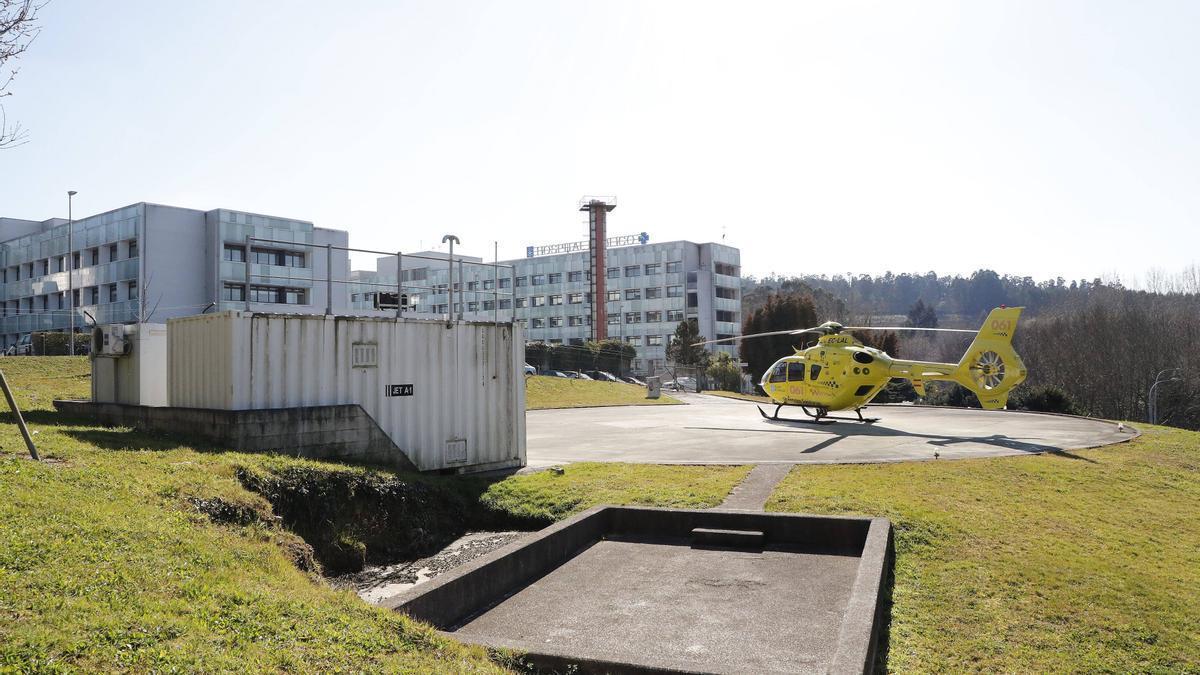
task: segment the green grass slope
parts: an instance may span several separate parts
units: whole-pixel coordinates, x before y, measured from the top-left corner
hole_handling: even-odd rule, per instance
[[[62,418],[49,407],[51,399],[88,397],[87,361],[64,357],[0,358],[0,365],[16,392],[46,462],[29,461],[19,434],[6,411],[0,424],[0,671],[170,671],[437,672],[460,673],[501,671],[482,650],[465,647],[395,613],[366,605],[350,592],[332,590],[314,575],[298,569],[306,544],[280,525],[266,497],[246,489],[238,475],[279,476],[284,481],[304,475],[355,473],[363,479],[327,485],[381,484],[424,481],[438,490],[459,483],[287,458],[224,452],[182,439],[93,426]],[[489,509],[550,518],[587,507],[597,494],[614,503],[718,503],[745,472],[737,469],[658,478],[672,490],[647,489],[645,480],[626,480],[643,472],[642,467],[569,470],[548,486],[540,475],[515,477],[489,486],[462,484]]]
[[[1200,433],[1151,426],[1139,440],[1107,448],[1027,457],[877,465],[796,467],[775,491],[767,510],[879,515],[891,518],[896,528],[896,559],[888,669],[900,672],[1200,672],[1200,442]]]
[[[658,399],[647,399],[645,388],[632,384],[571,379],[546,376],[531,376],[526,378],[526,406],[527,410],[599,406],[647,405],[677,404],[681,402],[664,394]]]

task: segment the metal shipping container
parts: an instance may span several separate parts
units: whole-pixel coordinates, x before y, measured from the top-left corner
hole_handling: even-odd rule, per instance
[[[170,403],[176,407],[240,410],[358,403],[421,471],[466,467],[476,470],[525,465],[524,341],[517,326],[502,324],[314,315],[283,315],[228,311],[169,320],[168,351]]]

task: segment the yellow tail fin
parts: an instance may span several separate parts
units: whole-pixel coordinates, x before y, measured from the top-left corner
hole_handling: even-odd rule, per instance
[[[1010,390],[1025,380],[1027,375],[1026,367],[1012,347],[1012,341],[1023,307],[1006,308],[1002,307],[991,311],[976,337],[960,361],[953,377],[958,383],[974,392],[984,409],[1001,409],[1005,407]]]

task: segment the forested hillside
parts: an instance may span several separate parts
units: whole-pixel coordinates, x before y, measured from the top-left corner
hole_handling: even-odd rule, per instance
[[[940,276],[933,272],[922,274],[847,275],[802,275],[791,277],[772,276],[757,278],[752,276],[743,278],[743,315],[747,316],[764,304],[771,293],[794,292],[811,295],[820,315],[831,318],[860,320],[867,317],[905,315],[918,300],[932,306],[939,316],[976,320],[998,305],[1025,306],[1031,315],[1044,309],[1068,304],[1081,305],[1097,294],[1100,298],[1113,291],[1136,293],[1117,283],[1100,280],[1067,280],[1060,278],[1039,281],[1029,277],[1003,275],[991,270],[979,270],[968,276]],[[1195,296],[1200,293],[1200,268],[1192,266],[1176,276],[1157,271],[1147,275],[1145,295]]]

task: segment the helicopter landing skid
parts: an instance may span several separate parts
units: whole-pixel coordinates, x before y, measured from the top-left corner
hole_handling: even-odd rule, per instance
[[[812,419],[780,418],[779,411],[785,406],[779,403],[772,415],[768,415],[760,406],[756,406],[764,419],[780,421],[785,421],[818,424],[827,424],[836,421],[857,421],[866,424],[872,424],[879,421],[879,418],[865,418],[862,416],[861,409],[854,409],[858,419],[839,416],[828,416],[821,408],[815,413],[809,412],[806,406],[798,406]]]

